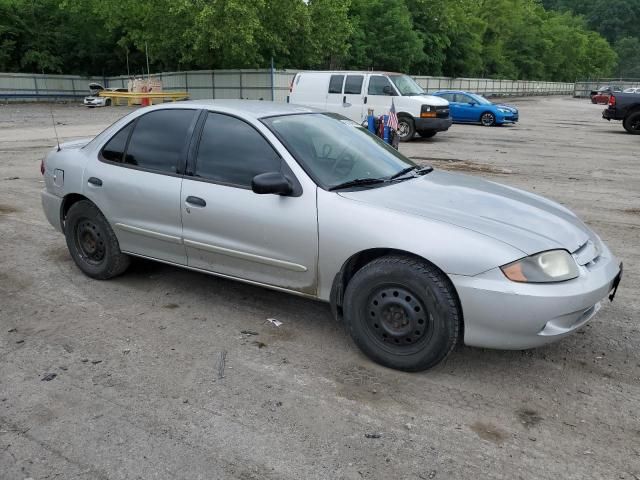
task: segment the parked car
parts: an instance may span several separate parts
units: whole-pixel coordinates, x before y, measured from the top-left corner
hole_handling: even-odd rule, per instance
[[[623,90],[623,93],[640,93],[640,87],[630,87],[632,88],[627,88]]]
[[[590,99],[593,104],[608,104],[610,94],[616,92],[621,92],[622,88],[618,86],[612,86],[608,85],[601,87],[597,90],[590,92]]]
[[[89,84],[90,91],[90,95],[84,98],[83,104],[91,108],[95,107],[99,107],[110,106],[113,102],[111,97],[105,96],[99,96],[99,92],[128,92],[128,88],[105,88],[100,84],[94,83]]]
[[[482,179],[418,166],[356,123],[340,115],[287,104],[239,100],[182,102],[139,109],[121,119],[94,138],[65,143],[48,154],[41,165],[46,186],[41,201],[48,221],[65,236],[70,255],[83,273],[95,279],[109,279],[126,271],[132,255],[331,303],[333,313],[344,320],[355,343],[372,359],[389,367],[411,371],[426,369],[442,361],[459,341],[478,347],[521,349],[547,344],[580,328],[596,314],[604,297],[618,286],[622,266],[599,237],[565,207],[539,196]]]
[[[397,134],[400,141],[412,140],[416,133],[425,138],[433,137],[436,133],[448,130],[452,123],[448,102],[426,94],[422,88],[409,76],[397,73],[344,71],[330,71],[326,72],[301,72],[296,74],[292,82],[288,99],[290,103],[304,105],[338,113],[347,117],[358,123],[363,123],[369,109],[373,109],[375,115],[388,114],[393,102],[398,118]]]
[[[640,95],[637,93],[616,93],[611,95],[607,108],[602,113],[603,118],[609,120],[622,120],[624,129],[629,133],[640,135]]]
[[[449,102],[451,115],[455,123],[479,123],[485,126],[492,126],[510,123],[516,123],[519,119],[518,109],[513,106],[502,104],[495,104],[480,95],[465,91],[455,90],[440,90],[432,95],[446,99]]]

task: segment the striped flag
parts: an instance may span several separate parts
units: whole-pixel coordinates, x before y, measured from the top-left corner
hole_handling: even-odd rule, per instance
[[[392,98],[392,104],[389,113],[387,125],[390,129],[394,131],[398,129],[398,119],[394,103]]]

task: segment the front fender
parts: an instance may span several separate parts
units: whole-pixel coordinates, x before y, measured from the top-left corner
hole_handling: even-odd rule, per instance
[[[336,275],[352,255],[371,249],[391,249],[405,251],[426,259],[448,274],[473,276],[525,256],[521,250],[493,238],[465,228],[411,214],[403,213],[350,199],[337,194],[318,189],[319,254],[318,265],[319,297],[329,301],[331,288]]]

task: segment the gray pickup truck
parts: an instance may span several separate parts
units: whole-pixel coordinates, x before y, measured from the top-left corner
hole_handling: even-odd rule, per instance
[[[640,94],[636,93],[615,93],[610,96],[608,107],[602,113],[602,117],[608,120],[619,120],[623,121],[623,126],[628,133],[640,135]]]

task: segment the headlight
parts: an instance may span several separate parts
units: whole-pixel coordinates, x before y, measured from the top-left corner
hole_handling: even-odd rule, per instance
[[[505,276],[509,279],[516,282],[533,283],[559,282],[576,278],[579,274],[578,268],[576,263],[572,256],[565,250],[551,250],[530,256],[500,267]]]
[[[511,113],[511,111],[507,109],[501,108],[498,109],[498,110],[503,113]]]

